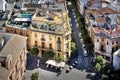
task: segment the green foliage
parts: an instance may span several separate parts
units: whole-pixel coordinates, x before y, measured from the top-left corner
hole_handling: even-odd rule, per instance
[[[76,42],[75,37],[74,39],[73,37],[71,42]]]
[[[92,45],[93,47],[93,44],[92,43],[88,43],[86,47],[86,48],[88,51],[88,52],[92,53],[93,49]]]
[[[95,66],[95,67],[98,73],[99,71],[100,73],[101,67],[101,66],[98,62]]]
[[[63,61],[64,60],[64,56],[61,54],[60,54],[57,59],[59,61]]]
[[[98,57],[97,55],[96,62],[99,63],[101,65],[105,65],[106,61],[105,60],[100,54]]]
[[[32,55],[37,56],[39,52],[39,49],[37,48],[32,48],[30,52]]]
[[[46,51],[43,55],[44,58],[47,59],[55,57],[54,56],[54,52],[52,51]]]
[[[102,80],[109,80],[109,79],[108,75],[104,75],[103,73],[102,78]]]
[[[71,42],[71,45],[72,53],[75,53],[77,50],[76,43],[75,42]]]
[[[31,79],[32,80],[38,80],[39,73],[37,72],[36,72],[32,74]]]

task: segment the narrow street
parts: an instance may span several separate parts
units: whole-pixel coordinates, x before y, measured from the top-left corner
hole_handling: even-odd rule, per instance
[[[91,69],[93,67],[92,64],[92,57],[91,56],[85,57],[84,58],[83,52],[82,45],[81,47],[80,39],[78,33],[79,35],[80,30],[78,29],[79,27],[77,29],[76,22],[76,21],[74,17],[74,12],[72,8],[72,6],[68,6],[69,13],[70,15],[72,27],[71,25],[72,29],[73,33],[72,31],[72,37],[74,37],[75,38],[78,51],[78,55],[77,59],[79,64],[78,64],[77,68],[79,69],[83,69],[87,70],[89,67]]]

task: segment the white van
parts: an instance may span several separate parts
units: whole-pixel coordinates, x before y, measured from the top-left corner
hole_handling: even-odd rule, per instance
[[[88,55],[87,51],[84,47],[83,49],[83,54],[86,58]]]

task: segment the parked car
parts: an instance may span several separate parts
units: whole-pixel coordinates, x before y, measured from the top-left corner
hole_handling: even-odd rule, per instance
[[[74,61],[75,65],[79,64],[78,63],[78,61]]]
[[[73,70],[73,66],[69,66],[70,71],[72,68]]]
[[[80,41],[82,45],[83,43],[83,39],[81,37]]]
[[[83,54],[86,58],[88,55],[87,51],[84,47],[83,49]]]
[[[70,71],[69,67],[66,71],[66,73],[70,72]]]
[[[79,37],[82,37],[81,33],[79,33]]]
[[[85,44],[82,44],[82,48],[85,48]]]

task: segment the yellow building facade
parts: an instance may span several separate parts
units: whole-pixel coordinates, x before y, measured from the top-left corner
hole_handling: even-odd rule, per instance
[[[55,53],[54,58],[55,59],[57,59],[59,55],[62,55],[64,60],[66,60],[70,57],[71,53],[71,28],[69,23],[68,12],[66,8],[66,6],[64,10],[58,10],[60,11],[56,10],[54,11],[50,9],[36,9],[35,13],[32,17],[32,20],[29,26],[29,28],[24,27],[26,28],[20,26],[21,23],[22,23],[22,25],[26,22],[15,22],[13,25],[10,21],[7,21],[6,24],[6,28],[5,26],[6,32],[11,33],[13,33],[21,35],[26,36],[28,37],[27,44],[27,48],[30,49],[34,47],[36,47],[38,48],[40,52],[38,56],[43,57],[43,53],[44,55],[46,51],[53,51]]]

